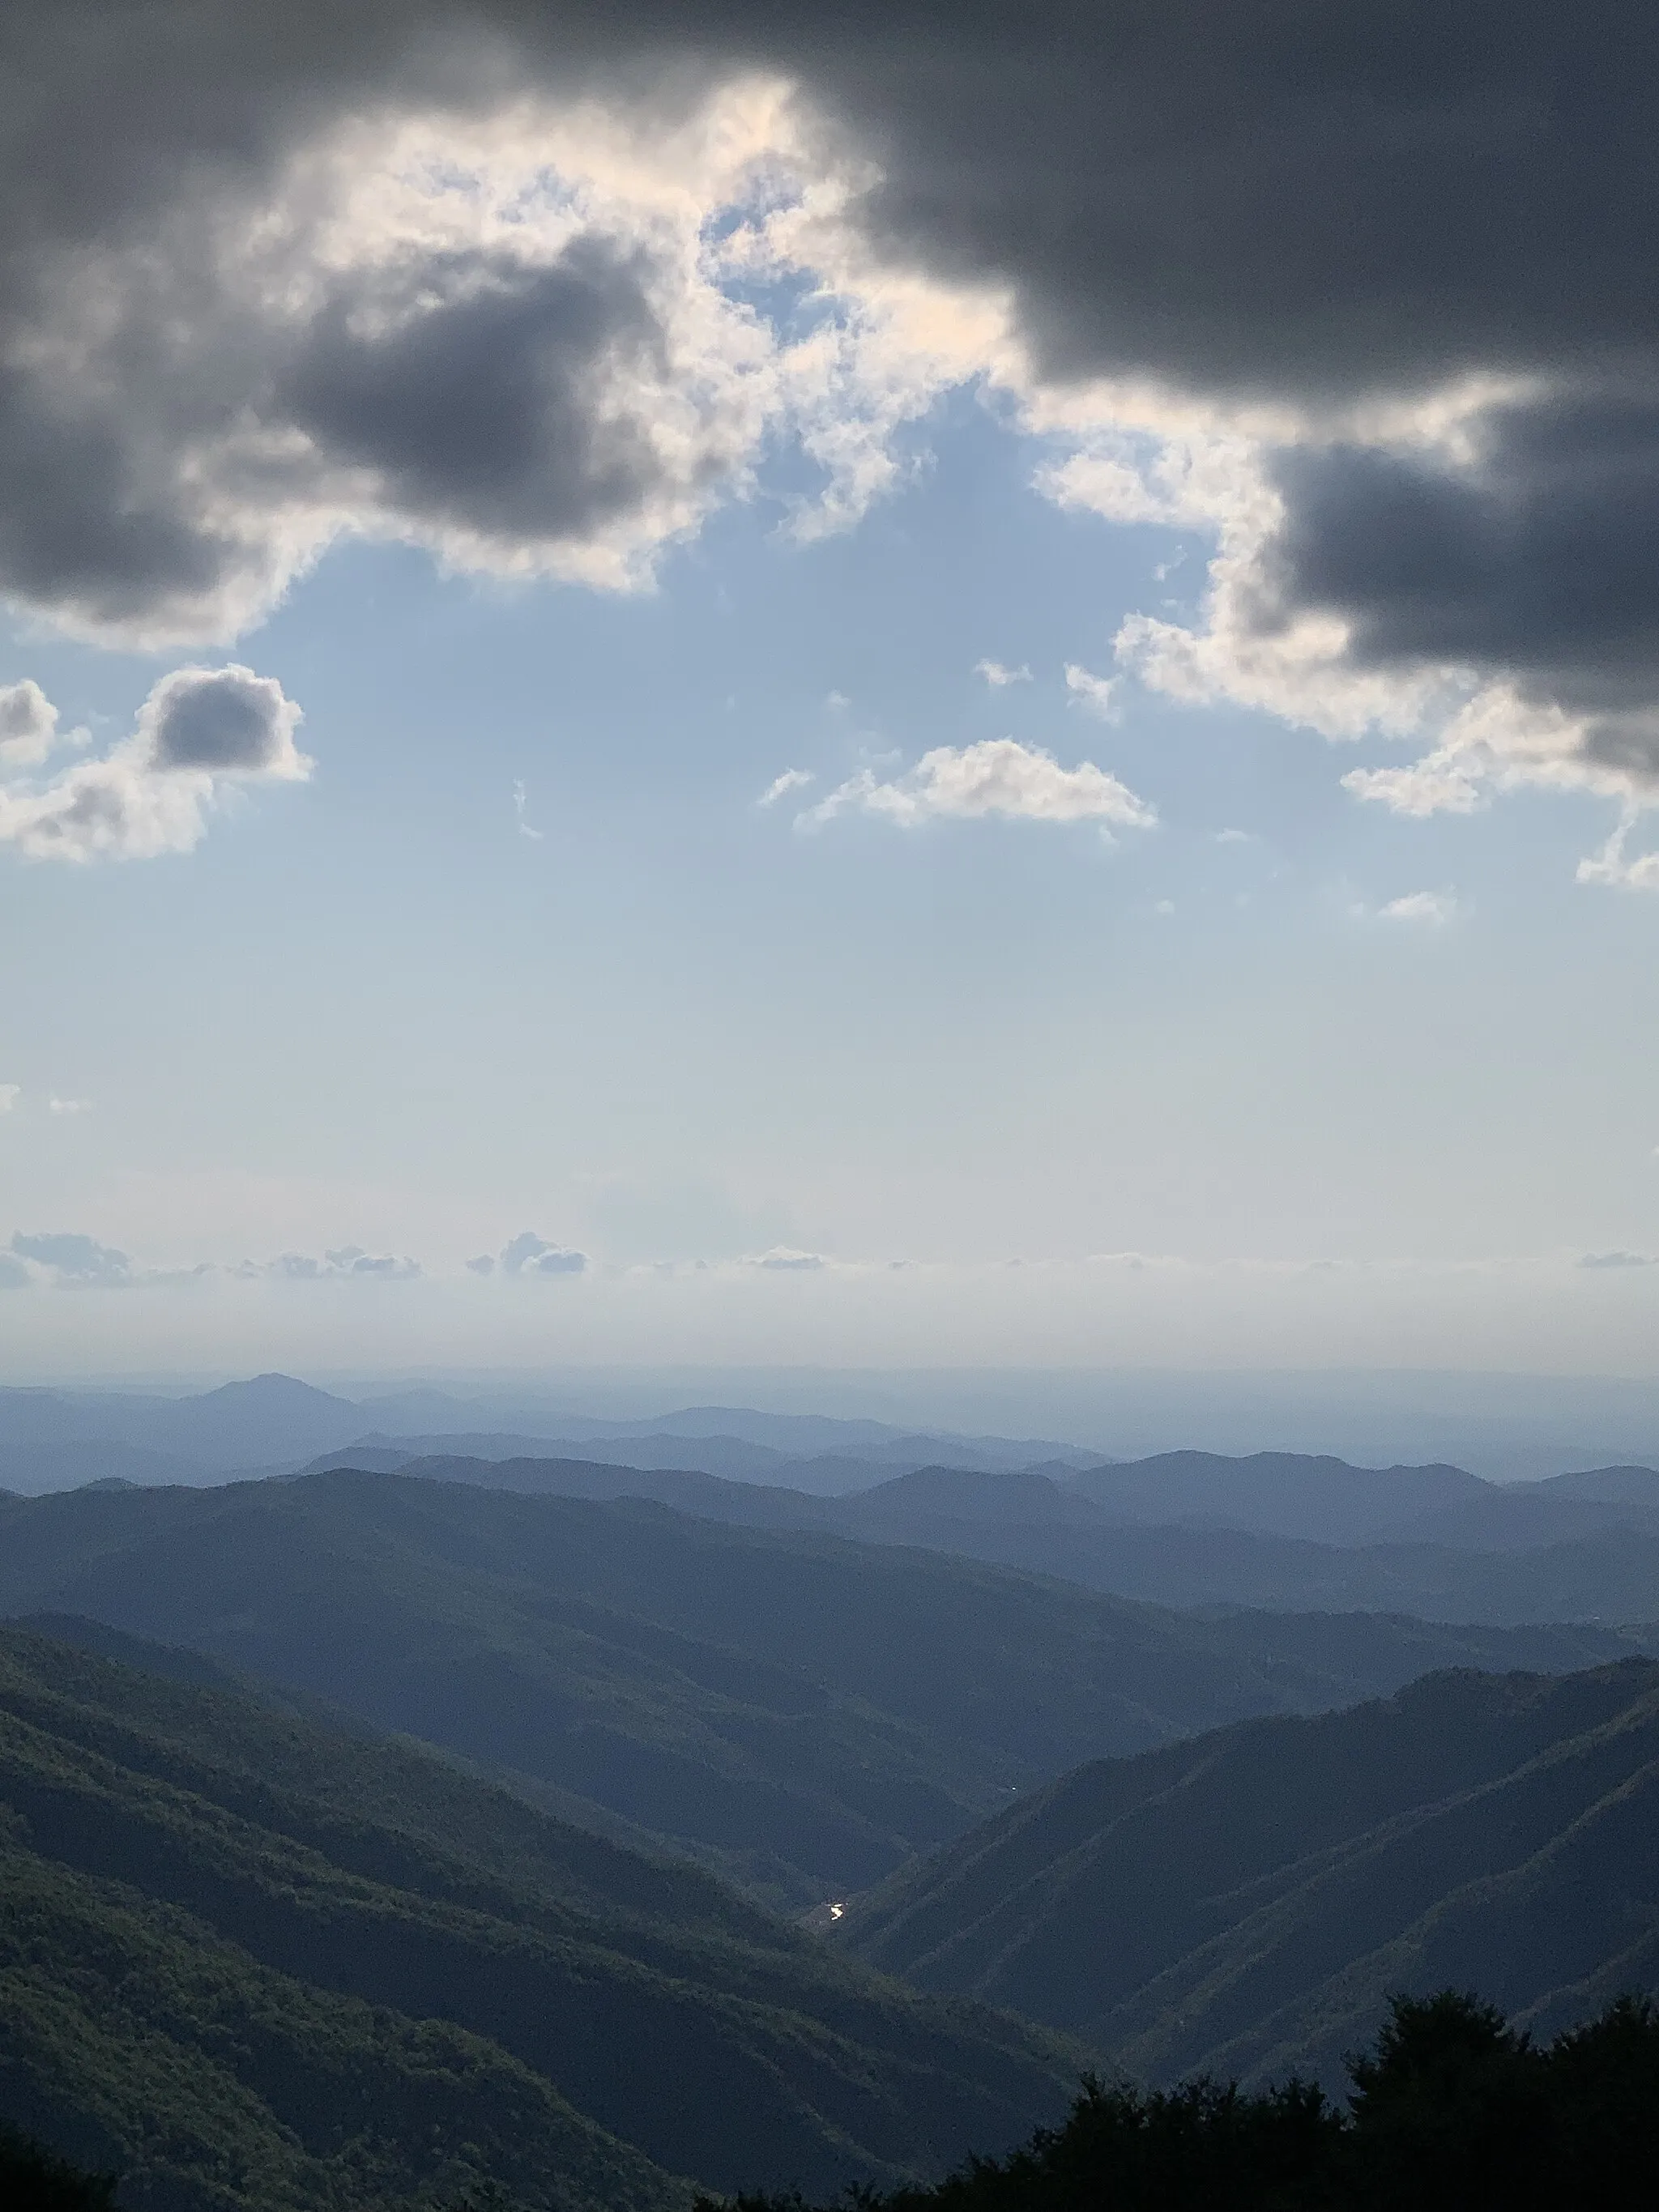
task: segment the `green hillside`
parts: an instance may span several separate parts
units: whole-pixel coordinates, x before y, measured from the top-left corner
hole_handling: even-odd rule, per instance
[[[1362,1616],[1183,1616],[1014,1571],[908,1548],[723,1525],[639,1501],[598,1503],[349,1471],[210,1490],[82,1492],[0,1504],[0,1613],[57,1608],[204,1650],[268,1680],[334,1700],[376,1726],[419,1735],[513,1779],[551,1807],[624,1836],[665,1838],[793,1908],[865,1887],[1085,1758],[1134,1751],[1251,1714],[1324,1709],[1388,1690],[1437,1664],[1578,1668],[1630,1647],[1600,1629],[1452,1630]]]
[[[1384,1701],[1326,1717],[1253,1721],[1146,1756],[1089,1765],[853,1904],[838,1933],[857,1954],[935,1990],[973,1994],[1085,2035],[1138,2077],[1165,2081],[1205,2069],[1255,2081],[1300,2067],[1337,2079],[1342,2056],[1376,2030],[1391,1991],[1475,1986],[1531,2026],[1570,2023],[1626,1989],[1659,1990],[1659,1665],[1637,1659],[1564,1678],[1437,1674]]]
[[[173,1679],[21,1631],[0,1636],[0,2115],[88,2166],[126,2174],[123,2201],[162,2212],[301,2212],[452,2199],[489,2180],[513,2203],[589,2212],[666,2212],[703,2186],[760,2182],[827,2191],[931,2172],[1060,2113],[1079,2068],[1072,2049],[1020,2023],[911,1994],[741,1901],[692,1866],[645,1859],[558,1823],[410,1745],[329,1728],[156,1656]]]

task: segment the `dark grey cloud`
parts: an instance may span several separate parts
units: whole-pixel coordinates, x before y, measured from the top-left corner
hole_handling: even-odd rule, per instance
[[[340,471],[373,477],[386,528],[520,544],[601,530],[730,463],[719,439],[675,481],[644,417],[603,400],[662,347],[656,276],[632,248],[590,244],[550,268],[485,255],[406,272],[401,307],[349,278],[281,328],[251,294],[226,295],[216,246],[232,214],[259,204],[295,153],[343,118],[436,100],[475,112],[520,91],[591,89],[670,113],[741,69],[777,70],[798,79],[832,143],[873,161],[851,218],[880,257],[937,277],[1006,288],[1041,376],[1148,378],[1214,400],[1284,402],[1316,418],[1363,394],[1407,398],[1472,374],[1540,380],[1539,395],[1492,414],[1475,465],[1335,448],[1286,458],[1277,475],[1288,514],[1261,600],[1262,619],[1329,605],[1353,621],[1359,665],[1455,657],[1547,701],[1644,710],[1659,684],[1642,584],[1659,544],[1658,12],[1633,0],[1389,0],[1311,9],[1302,0],[709,0],[709,3],[388,0],[260,10],[13,0],[0,23],[0,132],[8,149],[0,234],[0,590],[90,622],[183,626],[253,612],[270,596],[276,514],[325,497]],[[7,348],[7,337],[56,327],[70,276],[101,301],[95,378],[64,374],[74,352]],[[141,283],[100,282],[104,259],[155,240]],[[1646,738],[1611,727],[1590,742],[1645,753]],[[251,411],[272,435],[254,453],[235,446]]]
[[[1659,388],[1650,397],[1589,395],[1498,407],[1485,421],[1478,456],[1463,468],[1352,444],[1305,447],[1278,455],[1271,473],[1285,502],[1285,521],[1266,549],[1269,619],[1313,609],[1338,612],[1351,623],[1351,657],[1362,665],[1453,662],[1513,674],[1523,690],[1571,708],[1617,714],[1652,702],[1659,690]],[[1601,739],[1614,755],[1631,736],[1611,723]]]
[[[649,360],[657,374],[666,375],[660,327],[645,297],[650,272],[641,256],[585,238],[549,267],[527,267],[501,254],[441,257],[377,295],[337,298],[314,323],[283,386],[286,409],[332,463],[372,470],[386,506],[492,537],[572,538],[646,502],[658,486],[661,463],[636,420],[609,418],[604,404],[608,376]]]
[[[204,770],[212,774],[262,775],[275,770],[290,749],[295,714],[275,679],[261,678],[239,665],[222,670],[184,670],[161,681],[147,703],[142,725],[148,745],[148,765],[156,771]]]

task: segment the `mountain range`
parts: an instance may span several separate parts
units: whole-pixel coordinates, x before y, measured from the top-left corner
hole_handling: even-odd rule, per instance
[[[1080,1471],[1043,1465],[1013,1472],[921,1467],[841,1498],[681,1469],[623,1468],[583,1460],[407,1454],[406,1446],[381,1443],[324,1455],[316,1470],[343,1465],[539,1494],[602,1498],[647,1498],[739,1526],[833,1533],[858,1541],[908,1545],[1067,1579],[1104,1592],[1168,1606],[1403,1613],[1450,1623],[1512,1626],[1546,1620],[1640,1623],[1659,1619],[1659,1474],[1644,1468],[1611,1468],[1501,1486],[1449,1467],[1358,1469],[1334,1459],[1262,1454],[1239,1461],[1194,1453]]]
[[[1376,1616],[1233,1613],[1206,1619],[1121,1601],[1064,1583],[897,1544],[859,1543],[815,1530],[749,1528],[636,1498],[603,1501],[351,1470],[204,1489],[93,1489],[0,1503],[0,1613],[68,1612],[212,1656],[471,1759],[557,1811],[617,1836],[672,1843],[793,1910],[858,1891],[1084,1759],[1143,1749],[1253,1713],[1318,1711],[1390,1690],[1437,1665],[1577,1668],[1639,1647],[1602,1628],[1450,1629]]]
[[[859,1956],[934,1991],[977,1996],[1085,2036],[1134,2078],[1166,2082],[1201,2070],[1254,2083],[1300,2070],[1337,2086],[1344,2056],[1373,2034],[1394,1992],[1473,1988],[1541,2033],[1585,2019],[1621,1992],[1659,1986],[1659,1664],[1635,1658],[1563,1679],[1452,1672],[1430,1674],[1385,1700],[1324,1716],[1253,1720],[1134,1758],[1088,1764],[854,1902],[836,1925],[836,1939]]]
[[[495,1458],[525,1450],[575,1452],[604,1462],[698,1468],[741,1480],[783,1480],[804,1489],[833,1494],[881,1480],[896,1471],[935,1462],[986,1469],[1017,1468],[1046,1459],[1078,1468],[1096,1463],[1101,1455],[1068,1444],[908,1431],[878,1421],[696,1406],[637,1420],[603,1419],[547,1405],[458,1397],[427,1388],[352,1400],[274,1373],[182,1396],[107,1391],[0,1389],[0,1486],[30,1494],[109,1478],[143,1482],[214,1482],[250,1470],[286,1471],[347,1445],[409,1437],[406,1452],[441,1448]]]

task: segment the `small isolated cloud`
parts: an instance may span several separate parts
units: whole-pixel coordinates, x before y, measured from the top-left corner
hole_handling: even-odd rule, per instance
[[[775,1246],[767,1251],[755,1256],[750,1263],[763,1270],[786,1272],[811,1272],[823,1269],[828,1263],[822,1255],[783,1246]]]
[[[307,1282],[352,1279],[409,1280],[421,1276],[421,1265],[411,1258],[374,1255],[359,1247],[349,1245],[325,1251],[321,1256],[289,1252],[265,1262],[243,1261],[233,1271],[240,1279]]]
[[[496,1262],[493,1255],[484,1254],[470,1259],[464,1263],[469,1271],[479,1276],[488,1276],[494,1273]]]
[[[143,702],[133,734],[101,757],[82,761],[42,782],[12,778],[9,771],[43,757],[38,751],[0,758],[0,842],[10,842],[32,859],[54,858],[80,863],[102,859],[137,859],[191,850],[204,833],[209,814],[251,783],[304,780],[313,764],[294,743],[301,713],[275,679],[260,678],[243,665],[181,668],[160,679]],[[14,699],[21,686],[13,686],[0,700]]]
[[[14,1110],[21,1094],[21,1086],[15,1083],[0,1084],[0,1115],[8,1114]]]
[[[756,801],[757,805],[763,808],[769,807],[791,792],[809,786],[815,779],[814,772],[792,768],[779,775]]]
[[[520,835],[531,841],[540,842],[544,835],[540,830],[530,825],[527,820],[527,799],[526,784],[521,780],[514,781],[513,789],[514,811],[517,828]]]
[[[0,688],[0,768],[34,767],[44,762],[59,742],[58,712],[33,680],[25,680]]]
[[[1119,679],[1102,678],[1078,665],[1067,663],[1065,667],[1066,684],[1075,702],[1102,720],[1115,720],[1117,715],[1115,699]]]
[[[1173,915],[1176,909],[1174,901],[1164,898],[1155,902],[1154,912],[1162,916]]]
[[[1228,827],[1216,833],[1214,842],[1225,845],[1247,843],[1254,842],[1253,834],[1237,828]]]
[[[49,1097],[48,1104],[50,1114],[61,1116],[76,1116],[89,1112],[93,1103],[88,1099],[62,1097],[53,1095]]]
[[[904,776],[882,782],[868,767],[833,791],[816,806],[797,817],[797,827],[816,829],[844,811],[857,811],[878,816],[907,828],[936,818],[1023,820],[1066,823],[1096,821],[1106,825],[1149,827],[1157,820],[1155,811],[1109,772],[1089,762],[1066,769],[1048,752],[1004,738],[960,748],[935,747]]]
[[[1450,894],[1424,890],[1400,896],[1384,904],[1379,910],[1380,919],[1434,927],[1444,926],[1454,918],[1457,911],[1456,899]]]
[[[499,1256],[502,1272],[510,1275],[563,1275],[584,1273],[588,1265],[587,1255],[579,1250],[554,1244],[527,1230],[509,1241]]]
[[[129,1256],[116,1249],[104,1246],[88,1235],[65,1232],[26,1234],[18,1232],[10,1239],[10,1252],[16,1258],[49,1271],[59,1282],[107,1287],[124,1287],[133,1280]]]
[[[1642,1268],[1656,1264],[1652,1257],[1632,1252],[1618,1249],[1582,1255],[1576,1264],[1581,1268],[1589,1270],[1620,1270]]]
[[[1018,667],[1011,667],[993,659],[984,659],[975,663],[973,672],[994,689],[1003,689],[1013,684],[1031,681],[1031,672],[1028,665],[1023,664]]]

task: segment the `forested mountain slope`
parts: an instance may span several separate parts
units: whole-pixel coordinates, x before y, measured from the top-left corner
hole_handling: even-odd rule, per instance
[[[1255,2081],[1301,2067],[1338,2080],[1342,2056],[1375,2032],[1390,1991],[1476,1987],[1529,2025],[1566,2025],[1626,1989],[1659,1990],[1659,1664],[1637,1659],[1563,1678],[1438,1673],[1381,1702],[1327,1716],[1252,1721],[1141,1757],[1089,1765],[853,1904],[837,1933],[860,1955],[939,1991],[970,1992],[1089,2036],[1133,2075],[1164,2081],[1202,2069]]]
[[[343,1731],[216,1681],[204,1662],[135,1648],[167,1676],[15,1629],[0,1632],[0,2112],[91,2166],[127,2174],[127,2201],[161,2212],[364,2207],[459,2195],[487,2179],[514,2197],[599,2212],[663,2212],[690,2199],[689,2180],[722,2189],[759,2180],[826,2189],[930,2172],[1062,2111],[1079,2061],[1054,2039],[994,2014],[913,1995],[739,1900],[695,1867],[646,1859],[562,1825],[410,1745]]]
[[[1571,1668],[1628,1648],[1604,1631],[1455,1632],[1358,1616],[1197,1620],[923,1551],[736,1528],[640,1502],[599,1504],[348,1472],[202,1491],[113,1491],[0,1502],[0,1611],[59,1609],[206,1651],[274,1681],[331,1698],[375,1725],[423,1736],[544,1793],[543,1802],[674,1839],[794,1906],[864,1887],[1081,1759],[1148,1747],[1237,1717],[1347,1704],[1447,1662]]]

